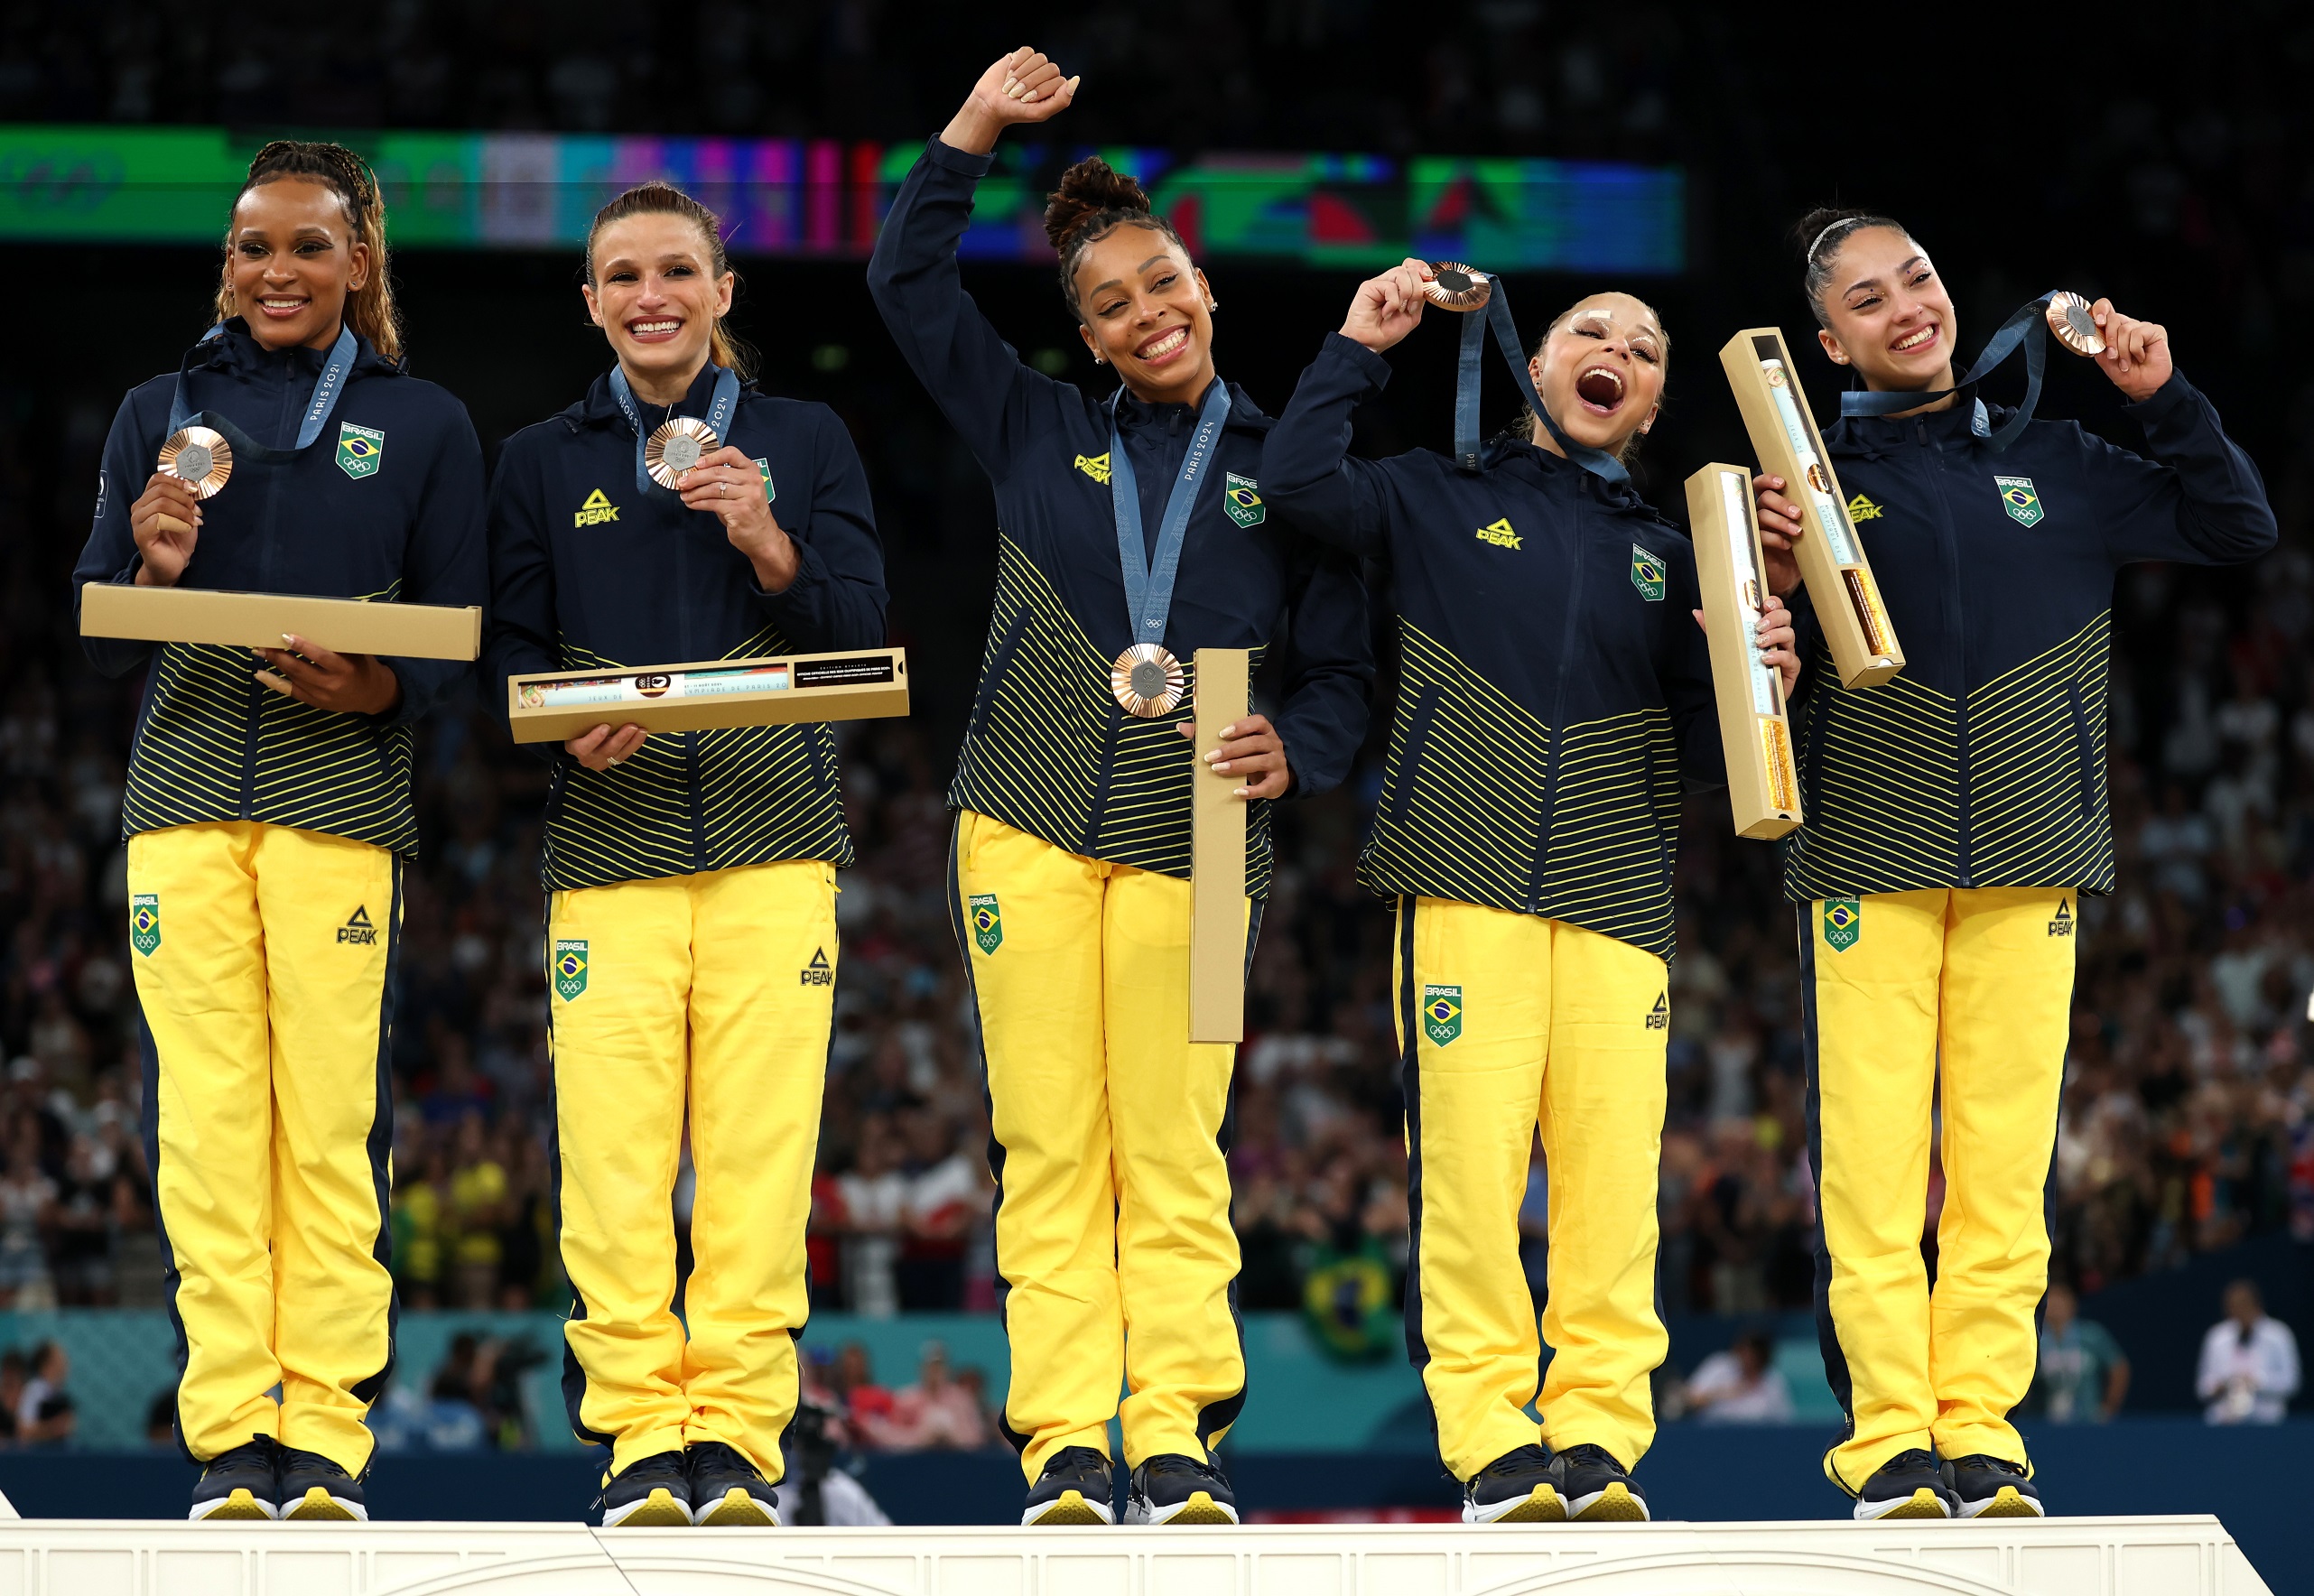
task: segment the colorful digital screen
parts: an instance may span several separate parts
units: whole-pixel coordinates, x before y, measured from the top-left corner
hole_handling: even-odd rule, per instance
[[[1685,187],[1679,170],[1599,162],[1322,153],[1179,155],[1161,149],[1007,143],[983,186],[963,253],[980,258],[1045,263],[1052,259],[1039,221],[1044,197],[1066,162],[1096,152],[1140,180],[1195,253],[1355,269],[1388,264],[1408,255],[1457,259],[1491,271],[1557,270],[1668,276],[1684,268]],[[863,259],[920,145],[805,139],[676,138],[361,131],[339,136],[373,161],[387,197],[390,240],[397,248],[537,248],[576,247],[595,209],[627,185],[654,177],[677,181],[724,218],[730,251],[750,256]],[[225,209],[261,138],[222,129],[0,124],[0,237],[195,244],[221,238]]]

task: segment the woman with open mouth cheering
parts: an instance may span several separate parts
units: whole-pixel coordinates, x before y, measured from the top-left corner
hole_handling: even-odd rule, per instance
[[[1001,1416],[1031,1483],[1025,1524],[1111,1522],[1108,1422],[1120,1415],[1136,1522],[1235,1522],[1234,1499],[1210,1455],[1245,1399],[1224,1142],[1235,1049],[1187,1043],[1191,657],[1201,645],[1267,651],[1279,710],[1231,726],[1219,757],[1249,802],[1249,952],[1269,867],[1267,802],[1339,784],[1364,733],[1371,664],[1363,591],[1352,563],[1295,538],[1263,504],[1259,459],[1269,420],[1214,370],[1211,288],[1136,183],[1093,159],[1068,170],[1045,216],[1083,345],[1122,385],[1098,397],[1024,366],[963,292],[955,255],[1002,128],[1047,120],[1072,102],[1076,81],[1025,48],[993,63],[901,187],[870,267],[869,283],[894,338],[995,485],[999,536],[998,589],[980,685],[953,786],[953,905],[975,994],[992,1109],[998,1269],[1007,1281],[1012,1378]]]
[[[1396,901],[1398,1010],[1413,1208],[1406,1310],[1409,1349],[1432,1400],[1442,1461],[1465,1486],[1465,1522],[1646,1519],[1646,1498],[1629,1474],[1654,1436],[1649,1378],[1668,1347],[1655,1305],[1657,1172],[1665,1109],[1673,864],[1684,781],[1716,785],[1724,769],[1691,543],[1632,490],[1621,459],[1656,417],[1669,344],[1652,309],[1627,293],[1590,295],[1555,320],[1526,367],[1539,408],[1522,432],[1479,448],[1473,404],[1456,459],[1419,449],[1377,463],[1347,458],[1353,413],[1390,376],[1383,355],[1419,324],[1427,294],[1454,302],[1428,266],[1412,259],[1363,284],[1273,430],[1267,451],[1269,501],[1312,534],[1390,563],[1398,589],[1400,680],[1383,789],[1359,872],[1369,888]],[[1519,1211],[1538,1130],[1548,1174],[1548,1294],[1540,1336],[1555,1353],[1538,1392],[1538,1328],[1519,1254]],[[1761,658],[1790,680],[1798,670],[1788,615],[1771,599],[1758,627]]]

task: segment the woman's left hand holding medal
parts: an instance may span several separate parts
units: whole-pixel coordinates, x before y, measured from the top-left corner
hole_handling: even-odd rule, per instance
[[[380,715],[395,710],[402,695],[399,680],[392,669],[375,655],[337,654],[294,635],[283,634],[284,648],[252,650],[271,669],[255,673],[255,681],[282,695],[327,711]]]
[[[710,451],[675,482],[686,508],[714,513],[724,525],[730,543],[748,558],[762,589],[768,593],[782,593],[795,581],[801,561],[796,546],[772,514],[760,467],[735,447],[725,445]]]
[[[200,499],[192,484],[169,472],[156,471],[148,480],[144,492],[130,506],[131,532],[142,560],[135,579],[136,585],[172,587],[180,580],[194,552],[200,518]]]
[[[1218,748],[1203,756],[1207,764],[1218,773],[1239,776],[1245,784],[1236,788],[1233,795],[1247,799],[1278,799],[1286,795],[1293,784],[1293,776],[1281,739],[1266,716],[1257,713],[1242,718],[1223,729]],[[1180,722],[1181,735],[1194,739],[1196,734],[1194,721]]]

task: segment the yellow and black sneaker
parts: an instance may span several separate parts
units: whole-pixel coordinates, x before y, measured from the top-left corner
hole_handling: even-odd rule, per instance
[[[1648,1522],[1650,1517],[1644,1493],[1621,1462],[1602,1445],[1584,1443],[1560,1450],[1555,1459],[1568,1519],[1584,1522]]]
[[[1061,1448],[1047,1460],[1036,1483],[1029,1492],[1020,1522],[1024,1526],[1112,1525],[1115,1521],[1113,1505],[1113,1467],[1111,1460],[1096,1449],[1082,1445]]]
[[[1559,1491],[1559,1470],[1548,1450],[1538,1443],[1519,1447],[1491,1462],[1466,1483],[1462,1521],[1465,1524],[1563,1522],[1567,1517],[1566,1503]]]
[[[289,1521],[367,1521],[368,1517],[362,1485],[336,1462],[315,1452],[283,1447],[279,1452],[280,1517]]]
[[[1954,1502],[1945,1472],[1928,1451],[1917,1448],[1903,1452],[1882,1465],[1866,1480],[1853,1510],[1853,1517],[1860,1522],[1885,1518],[1947,1518],[1953,1516]]]
[[[779,1524],[776,1489],[747,1457],[733,1447],[717,1441],[692,1444],[685,1451],[691,1487],[691,1500],[694,1520],[700,1526],[774,1527]]]
[[[692,1526],[694,1522],[690,1481],[683,1452],[671,1451],[637,1460],[615,1475],[606,1475],[598,1504],[601,1526],[668,1527]]]
[[[277,1470],[280,1450],[273,1436],[253,1435],[250,1441],[218,1455],[208,1462],[193,1492],[188,1520],[200,1522],[271,1521],[280,1517],[281,1493]]]
[[[1984,1454],[1971,1454],[1945,1461],[1942,1471],[1947,1489],[1956,1505],[1957,1517],[2042,1517],[2046,1512],[2026,1466]]]
[[[1233,1492],[1218,1466],[1180,1454],[1159,1454],[1145,1460],[1132,1473],[1126,1512],[1128,1525],[1235,1525],[1240,1521]]]

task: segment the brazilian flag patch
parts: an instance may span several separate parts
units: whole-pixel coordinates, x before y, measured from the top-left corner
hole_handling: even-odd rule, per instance
[[[1855,945],[1861,936],[1861,904],[1856,897],[1825,899],[1823,909],[1823,931],[1826,943],[1835,951],[1845,951]]]
[[[150,957],[161,944],[162,937],[157,894],[136,894],[131,899],[130,925],[132,946],[139,955]]]
[[[768,464],[767,457],[756,457],[754,461],[758,467],[759,474],[765,488],[767,502],[776,501],[776,487]]]
[[[1223,508],[1232,522],[1241,529],[1251,529],[1266,521],[1266,506],[1259,493],[1257,480],[1232,472],[1225,474]]]
[[[382,465],[383,431],[342,422],[337,450],[337,463],[349,478],[359,479],[376,475]]]
[[[1463,988],[1458,985],[1425,985],[1421,1007],[1424,1031],[1435,1044],[1442,1046],[1451,1044],[1462,1035],[1464,1019]]]
[[[1635,543],[1631,547],[1631,580],[1645,602],[1655,603],[1663,601],[1666,590],[1666,565],[1659,557]]]
[[[2021,525],[2031,527],[2042,519],[2045,513],[2031,478],[2023,477],[1995,476],[1994,480],[2007,514]]]
[[[587,989],[589,975],[589,943],[584,939],[556,939],[552,961],[553,982],[555,992],[566,1002],[576,1000]]]
[[[971,895],[968,901],[969,918],[974,941],[983,953],[992,955],[1001,945],[1004,937],[997,895]]]

